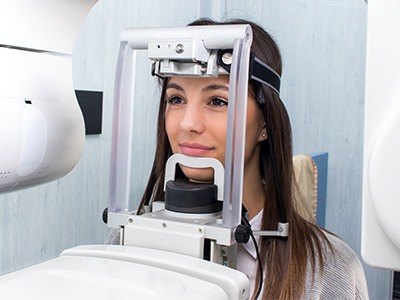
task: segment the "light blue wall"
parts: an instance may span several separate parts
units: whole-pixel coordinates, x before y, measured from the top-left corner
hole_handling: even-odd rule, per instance
[[[287,106],[293,124],[295,152],[314,152],[320,150],[329,152],[328,190],[326,227],[343,238],[358,254],[360,246],[362,155],[367,4],[361,0],[246,0],[199,0],[195,1],[175,0],[142,1],[136,0],[104,0],[99,2],[88,16],[77,41],[74,62],[74,81],[76,89],[104,90],[103,134],[86,138],[84,155],[76,168],[62,180],[25,191],[0,196],[0,274],[58,255],[61,250],[74,245],[103,242],[107,230],[101,222],[101,213],[107,202],[112,110],[113,79],[118,47],[118,36],[121,29],[128,26],[164,26],[183,25],[200,16],[212,17],[219,20],[229,17],[241,17],[257,22],[272,33],[281,48],[284,62],[282,97]],[[132,163],[133,184],[131,190],[133,199],[137,199],[146,180],[154,149],[154,138],[147,138],[154,134],[155,116],[153,111],[157,101],[157,88],[148,71],[148,65],[144,64],[140,69],[144,76],[139,78],[137,96],[142,100],[137,117],[138,124],[150,124],[142,127],[134,141],[138,150]],[[390,272],[365,267],[371,299],[390,299]]]

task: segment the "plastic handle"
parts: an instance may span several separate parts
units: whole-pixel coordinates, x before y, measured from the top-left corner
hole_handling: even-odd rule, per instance
[[[175,179],[176,164],[180,163],[185,166],[191,168],[210,168],[210,167],[214,169],[214,184],[216,184],[218,188],[218,200],[223,201],[224,185],[224,168],[220,161],[217,160],[217,159],[205,157],[192,157],[186,156],[182,154],[173,154],[168,160],[166,164],[166,169],[164,185],[164,192],[165,190],[167,182]]]

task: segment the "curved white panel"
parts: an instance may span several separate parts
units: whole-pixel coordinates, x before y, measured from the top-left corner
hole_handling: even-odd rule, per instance
[[[381,126],[373,143],[367,168],[368,175],[368,184],[371,200],[376,212],[380,224],[390,239],[400,248],[400,184],[399,167],[398,162],[400,158],[400,93],[393,101],[394,105],[389,109],[389,113],[385,116]]]
[[[362,225],[361,236],[361,254],[365,262],[371,266],[396,270],[400,270],[400,200],[399,196],[400,170],[400,137],[399,133],[400,123],[400,61],[399,57],[400,49],[400,36],[398,32],[400,25],[400,0],[370,0],[368,4],[368,21],[365,110],[364,137]]]
[[[15,0],[11,1],[7,0],[0,0],[0,44],[51,51],[69,54],[72,54],[76,35],[84,18],[91,8],[98,0]]]
[[[45,154],[47,141],[47,127],[46,120],[42,112],[37,108],[31,104],[26,104],[23,112],[21,121],[22,125],[22,137],[21,154],[17,172],[18,176],[26,176],[32,174],[39,167],[43,160]]]
[[[0,0],[0,85],[0,192],[11,191],[57,179],[68,173],[77,164],[82,152],[85,132],[82,114],[76,99],[72,82],[71,61],[76,35],[86,15],[97,0],[18,0],[12,1]]]
[[[15,173],[16,163],[19,162],[20,152],[22,141],[22,134],[16,134],[16,132],[21,133],[22,131],[22,123],[21,121],[24,109],[25,101],[15,101],[15,99],[4,99],[0,98],[0,155],[1,159],[0,168],[0,190],[4,191],[9,190],[19,182],[15,178]]]
[[[85,133],[83,118],[73,88],[71,70],[71,57],[58,56],[4,48],[0,48],[0,80],[1,84],[0,95],[0,174],[0,192],[11,191],[57,179],[68,173],[77,163],[82,153]]]

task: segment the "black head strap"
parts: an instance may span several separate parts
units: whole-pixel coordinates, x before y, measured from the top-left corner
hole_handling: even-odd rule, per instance
[[[274,90],[279,94],[280,88],[280,78],[279,74],[268,65],[263,62],[255,56],[255,55],[252,51],[250,55],[249,80],[254,80],[262,84],[268,85],[270,87]],[[229,73],[230,73],[230,69],[232,61],[231,59],[226,59],[232,56],[232,49],[218,50],[218,57],[217,61],[219,66]]]

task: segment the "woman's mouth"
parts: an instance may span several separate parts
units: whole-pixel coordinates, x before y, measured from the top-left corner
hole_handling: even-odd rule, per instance
[[[201,144],[195,143],[180,143],[179,146],[181,150],[182,154],[189,156],[207,156],[210,152],[211,151],[215,149],[214,147],[209,147]]]

